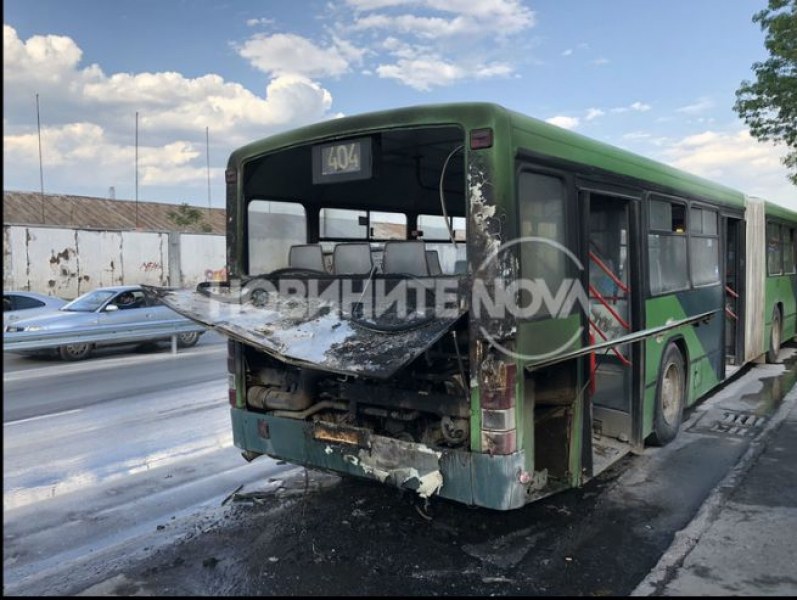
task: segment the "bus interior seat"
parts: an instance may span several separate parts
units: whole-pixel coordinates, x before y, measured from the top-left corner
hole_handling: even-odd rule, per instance
[[[333,272],[337,275],[366,275],[370,273],[374,266],[370,244],[366,242],[347,242],[345,243],[338,243],[335,247],[333,253]]]
[[[437,276],[442,275],[442,270],[440,262],[439,255],[437,250],[426,250],[426,259],[429,275],[433,276]]]
[[[424,241],[408,240],[400,241],[387,241],[384,245],[382,270],[384,274],[405,274],[422,277],[428,276],[429,272],[426,255],[425,245]]]
[[[295,245],[290,247],[289,254],[289,267],[294,268],[315,270],[316,271],[326,272],[322,249],[320,245],[314,244],[308,244],[304,245]]]
[[[467,260],[456,260],[454,268],[454,274],[467,274]]]

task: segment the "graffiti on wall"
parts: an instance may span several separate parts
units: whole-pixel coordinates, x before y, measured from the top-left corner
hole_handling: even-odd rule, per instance
[[[154,285],[165,285],[168,280],[175,286],[193,287],[201,280],[227,281],[227,269],[217,266],[225,264],[225,236],[116,231],[108,231],[4,225],[4,270],[4,289],[26,289],[47,294],[54,294],[70,299],[99,286],[147,283]],[[177,261],[170,257],[168,240],[169,236],[175,236]]]
[[[227,281],[227,272],[226,267],[222,267],[222,268],[214,270],[215,269],[207,269],[205,272],[205,277],[206,281]]]
[[[149,272],[156,271],[161,269],[161,265],[159,262],[150,261],[141,263],[140,269],[145,272]]]

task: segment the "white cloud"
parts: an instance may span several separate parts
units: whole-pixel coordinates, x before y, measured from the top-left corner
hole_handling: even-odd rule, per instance
[[[271,35],[258,34],[247,40],[238,50],[239,54],[258,69],[270,75],[275,75],[288,73],[304,75],[310,77],[337,76],[349,71],[351,61],[357,62],[362,53],[348,42],[322,47],[303,37],[292,34],[279,33]]]
[[[438,57],[431,57],[426,59],[421,58],[411,59],[399,59],[396,63],[379,65],[376,70],[379,77],[398,80],[407,85],[421,91],[427,91],[436,86],[443,86],[467,79],[480,79],[511,75],[512,67],[502,64],[479,65],[469,68],[456,64],[448,62]]]
[[[623,135],[622,138],[625,140],[638,140],[649,139],[651,136],[651,134],[643,131],[637,131],[633,132],[630,132]]]
[[[92,169],[102,164],[102,190],[113,184],[124,198],[124,186],[114,179],[129,175],[136,116],[138,112],[141,156],[158,157],[159,165],[146,165],[145,181],[168,180],[170,170],[176,183],[197,174],[196,187],[207,185],[204,170],[204,129],[210,126],[211,156],[224,157],[236,146],[281,130],[337,116],[332,111],[332,96],[319,81],[352,73],[373,74],[422,91],[449,84],[515,76],[518,57],[531,64],[527,40],[519,36],[535,25],[535,14],[523,0],[346,0],[344,4],[327,5],[320,36],[310,37],[287,31],[271,33],[254,29],[249,37],[232,46],[239,56],[265,75],[261,89],[252,90],[212,73],[190,78],[178,72],[104,73],[100,65],[83,63],[83,51],[75,40],[65,36],[43,35],[21,40],[13,27],[4,24],[4,166],[16,175],[25,172],[28,181],[38,181],[38,162],[31,152],[35,122],[31,122],[35,94],[40,94],[46,179],[85,180],[85,160]],[[246,20],[248,27],[274,27],[275,21],[268,16]]]
[[[631,111],[644,112],[648,111],[652,108],[651,105],[638,101],[637,101],[627,106],[616,107],[609,110],[614,113],[623,113]]]
[[[567,129],[573,129],[577,127],[580,122],[579,118],[567,116],[559,115],[546,119],[546,122]]]
[[[352,29],[356,31],[379,29],[429,39],[457,36],[468,36],[472,40],[476,38],[493,39],[520,32],[535,25],[535,15],[518,0],[481,0],[477,3],[470,0],[418,0],[411,2],[392,2],[388,0],[363,0],[349,3],[362,13],[384,8],[402,6],[417,8],[424,12],[435,11],[442,14],[431,16],[410,13],[400,14],[377,12],[362,16],[356,15]]]
[[[573,54],[573,50],[571,49],[567,49],[562,52],[562,56],[569,56]]]
[[[659,155],[660,159],[678,168],[723,184],[748,194],[782,202],[787,202],[797,197],[797,190],[786,178],[786,170],[780,159],[786,153],[783,147],[756,141],[745,129],[733,132],[708,131],[688,136],[676,141],[672,141],[661,150]]]
[[[605,112],[603,110],[596,108],[589,108],[586,115],[585,120],[589,121],[594,119],[605,115]]]
[[[374,66],[368,65],[364,71],[375,72],[381,78],[392,79],[417,90],[424,91],[465,81],[511,76],[516,73],[514,63],[518,49],[508,41],[511,36],[534,26],[534,14],[518,0],[483,0],[479,2],[468,0],[411,0],[404,2],[385,0],[349,0],[348,5],[356,9],[351,24],[338,27],[340,33],[361,41],[376,57]],[[377,31],[380,35],[375,45],[372,37]]]
[[[97,185],[104,190],[114,184],[124,198],[123,181],[130,181],[133,170],[135,115],[138,111],[142,183],[166,181],[172,184],[192,180],[201,191],[207,184],[205,128],[209,127],[212,156],[222,162],[236,146],[281,130],[332,117],[330,92],[303,75],[287,74],[274,76],[266,85],[263,97],[213,74],[191,78],[172,72],[105,75],[97,65],[81,66],[82,51],[72,39],[61,36],[34,36],[22,42],[13,27],[4,25],[4,163],[7,183],[19,189],[38,189],[38,142],[35,119],[31,119],[35,106],[35,93],[40,97],[42,133],[42,156],[47,184],[64,188],[86,185],[86,173],[100,174]],[[341,43],[339,54],[348,55],[354,51]]]
[[[688,114],[695,114],[703,112],[714,107],[715,103],[710,98],[706,97],[701,97],[695,103],[678,108],[677,111]]]
[[[601,66],[609,63],[610,62],[607,58],[603,57],[599,57],[599,58],[592,60],[590,64],[598,66]]]
[[[366,11],[404,5],[410,5],[414,3],[414,0],[346,0],[346,4],[359,11]]]
[[[263,17],[265,18],[251,18],[246,21],[246,25],[250,27],[263,26],[267,26],[272,25],[275,23],[274,19]]]

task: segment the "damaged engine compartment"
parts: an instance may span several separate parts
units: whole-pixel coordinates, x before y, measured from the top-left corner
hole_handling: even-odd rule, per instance
[[[351,426],[382,436],[413,443],[420,443],[435,449],[466,448],[470,435],[470,402],[466,376],[469,360],[457,348],[467,348],[467,328],[460,324],[434,343],[387,382],[326,372],[287,365],[250,346],[243,346],[245,368],[247,409],[272,414],[276,416],[335,426]]]

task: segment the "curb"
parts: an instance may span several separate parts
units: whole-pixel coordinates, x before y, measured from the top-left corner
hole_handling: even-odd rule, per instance
[[[628,596],[644,596],[661,595],[664,588],[674,577],[678,569],[706,531],[715,521],[731,494],[765,449],[768,440],[785,419],[787,415],[797,402],[797,384],[784,397],[780,406],[763,430],[751,441],[750,446],[740,460],[710,493],[688,525],[676,533],[671,544],[654,567]]]

